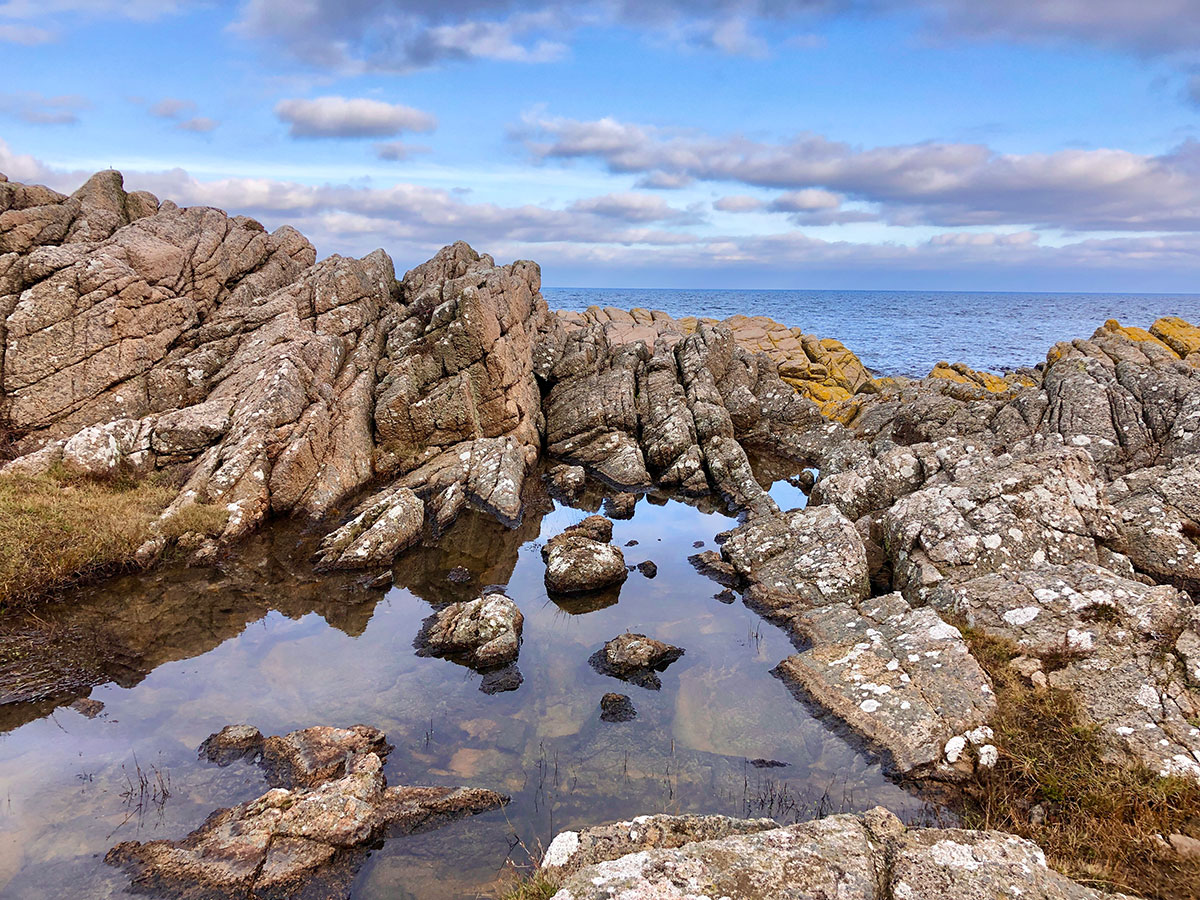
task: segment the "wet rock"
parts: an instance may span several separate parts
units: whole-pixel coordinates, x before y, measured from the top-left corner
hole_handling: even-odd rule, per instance
[[[693,541],[693,548],[698,549],[704,546],[705,542],[701,540]]]
[[[585,470],[580,466],[558,465],[551,468],[548,474],[548,478],[551,488],[564,496],[571,497],[577,496],[584,489],[586,482]]]
[[[689,556],[689,561],[699,573],[721,584],[732,586],[739,584],[741,580],[737,570],[729,563],[725,561],[719,553],[710,550]]]
[[[609,692],[605,694],[600,700],[601,714],[601,720],[609,722],[625,722],[636,718],[637,712],[630,698],[626,695]]]
[[[780,768],[789,766],[789,763],[777,760],[758,758],[749,761],[749,764],[756,769],[761,769]]]
[[[511,664],[495,669],[490,669],[482,673],[482,677],[479,690],[489,695],[517,690],[523,682],[523,676],[516,665]]]
[[[255,756],[263,750],[265,738],[257,728],[244,724],[225,726],[221,731],[209,736],[199,747],[199,756],[221,766],[226,766],[238,760]]]
[[[515,661],[519,653],[524,617],[514,602],[502,593],[490,593],[474,600],[450,604],[426,621],[416,642],[421,654],[461,658],[471,668],[488,669],[506,665]]]
[[[424,503],[412,492],[404,487],[371,498],[345,525],[328,535],[321,544],[317,559],[319,567],[330,569],[344,569],[391,563],[396,556],[419,539],[424,523]]]
[[[699,816],[646,815],[627,821],[589,827],[576,831],[561,831],[546,849],[540,868],[547,876],[559,880],[567,878],[584,868],[641,851],[655,849],[673,849],[700,841],[721,839],[733,835],[752,834],[777,828],[779,824],[770,819],[741,819],[718,815]]]
[[[462,566],[456,566],[447,573],[447,580],[454,584],[460,585],[469,583],[473,578],[470,570]]]
[[[685,654],[683,649],[648,637],[646,635],[626,632],[609,641],[588,660],[598,672],[653,690],[661,688],[661,682],[655,672],[664,670],[673,662]]]
[[[725,604],[730,604],[734,603],[736,599],[736,595],[732,590],[727,588],[714,595],[714,598]]]
[[[503,805],[508,798],[487,790],[467,788],[387,786],[382,764],[388,748],[381,732],[361,725],[353,729],[315,728],[265,740],[264,762],[277,785],[255,800],[215,812],[184,840],[126,841],[110,849],[104,861],[131,872],[134,888],[184,898],[221,896],[288,897],[307,892],[329,897],[347,897],[355,871],[369,845],[386,835],[411,832]]]
[[[985,725],[997,707],[990,680],[970,654],[959,630],[943,621],[932,608],[912,609],[898,593],[862,601],[857,609],[847,604],[836,604],[795,614],[790,628],[810,641],[812,647],[783,661],[776,670],[781,677],[885,751],[893,768],[901,774],[953,778],[971,773],[972,764],[951,742]]]
[[[658,566],[652,561],[647,560],[637,564],[636,568],[644,577],[652,579],[656,577],[658,573]]]
[[[637,546],[640,542],[635,539],[631,539],[625,543],[624,547],[630,547]]]
[[[548,590],[560,593],[572,593],[597,590],[622,583],[628,576],[623,552],[609,543],[612,535],[612,523],[601,516],[590,516],[582,522],[565,530],[562,534],[553,537],[543,546],[542,554],[546,564],[545,583]]]
[[[630,519],[634,516],[637,500],[637,495],[628,492],[624,492],[605,498],[604,508],[607,515],[614,519]]]
[[[103,702],[89,698],[80,698],[71,703],[70,707],[86,717],[90,719],[94,719],[104,710],[105,706]]]
[[[849,900],[874,900],[879,897],[987,900],[1000,896],[1024,896],[1052,900],[1095,900],[1115,896],[1082,886],[1048,868],[1042,851],[1031,842],[1002,832],[906,828],[891,812],[877,808],[860,816],[838,815],[782,828],[767,820],[724,820],[720,817],[677,817],[694,823],[675,826],[670,817],[652,816],[601,828],[560,834],[548,848],[546,873],[563,875],[555,900],[600,900],[619,896],[671,900],[700,896],[748,900],[788,897],[837,897]]]

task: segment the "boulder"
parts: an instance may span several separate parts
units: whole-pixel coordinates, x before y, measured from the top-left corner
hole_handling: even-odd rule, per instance
[[[685,651],[681,648],[650,638],[645,635],[626,632],[609,641],[590,658],[589,662],[598,672],[624,680],[652,690],[658,690],[662,684],[655,671],[663,671],[673,662],[684,655]]]
[[[546,564],[545,583],[548,590],[559,593],[573,593],[596,590],[624,582],[628,575],[623,552],[609,543],[612,535],[612,522],[599,516],[592,516],[547,541],[541,551]]]
[[[601,720],[609,722],[625,722],[636,718],[637,712],[630,698],[626,695],[609,692],[602,696],[600,703],[601,711]]]
[[[497,668],[516,661],[519,653],[524,617],[515,603],[502,593],[490,593],[471,601],[453,603],[440,610],[425,623],[415,643],[423,654],[459,658],[469,666],[480,670]]]

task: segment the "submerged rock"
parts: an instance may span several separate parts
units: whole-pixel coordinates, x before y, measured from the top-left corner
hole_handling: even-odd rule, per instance
[[[500,593],[491,593],[470,601],[453,603],[440,610],[425,623],[416,641],[417,646],[423,654],[461,658],[467,665],[480,670],[500,667],[516,661],[519,653],[524,618],[514,601]]]
[[[646,635],[626,632],[609,641],[590,658],[589,662],[599,673],[610,675],[652,690],[658,690],[662,683],[655,672],[664,670],[685,653],[684,649],[647,637]]]
[[[368,846],[385,835],[412,832],[503,805],[508,798],[491,791],[469,788],[388,786],[382,770],[389,748],[381,732],[361,725],[351,729],[318,727],[264,740],[264,764],[275,787],[255,800],[213,813],[200,827],[181,840],[126,841],[110,849],[104,861],[131,872],[134,889],[184,898],[251,896],[258,898],[282,898],[309,894],[327,897],[348,897],[355,870]],[[249,740],[255,729],[234,725],[205,742],[213,751]]]
[[[584,490],[586,482],[586,473],[582,466],[558,465],[550,469],[547,477],[552,489],[567,497],[574,497]]]
[[[636,718],[637,712],[630,698],[626,695],[609,692],[601,698],[600,704],[602,721],[613,722],[625,722]]]

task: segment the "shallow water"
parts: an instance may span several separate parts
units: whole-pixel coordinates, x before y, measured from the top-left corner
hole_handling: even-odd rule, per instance
[[[1090,337],[1109,317],[1144,328],[1162,316],[1180,316],[1193,321],[1200,319],[1200,294],[1081,294],[1059,293],[781,290],[667,290],[544,288],[543,293],[553,309],[582,310],[591,305],[661,309],[677,317],[692,315],[725,318],[735,314],[763,315],[811,333],[840,340],[874,370],[886,375],[925,376],[938,361],[964,362],[975,368],[999,372],[1042,362],[1054,342]]]
[[[308,539],[282,526],[257,538],[219,569],[171,568],[118,580],[42,613],[46,647],[10,653],[4,677],[26,691],[27,702],[6,703],[0,749],[0,896],[15,898],[126,896],[127,876],[102,864],[103,854],[117,841],[183,837],[213,810],[252,798],[266,788],[257,768],[235,764],[225,769],[197,761],[196,749],[205,737],[228,723],[249,722],[269,735],[312,725],[368,723],[385,730],[395,747],[386,768],[390,784],[471,784],[512,794],[510,806],[432,832],[389,839],[365,861],[353,889],[354,898],[449,898],[495,896],[510,873],[505,861],[523,864],[559,830],[655,812],[767,815],[784,822],[883,804],[914,820],[926,817],[929,807],[885,778],[875,758],[799,703],[769,670],[793,650],[786,636],[740,604],[715,599],[722,587],[696,573],[687,558],[735,523],[725,511],[660,497],[642,497],[631,520],[616,521],[614,539],[631,565],[650,558],[659,566],[656,579],[633,572],[619,592],[585,601],[553,601],[544,590],[540,542],[587,513],[540,500],[514,532],[479,514],[465,513],[437,545],[419,547],[398,558],[391,590],[369,589],[363,576],[317,576],[307,567]],[[472,597],[486,584],[503,584],[525,614],[520,689],[491,695],[480,691],[481,676],[450,661],[416,656],[412,643],[423,621],[439,604]],[[652,691],[597,674],[586,660],[604,641],[626,630],[643,632],[686,648],[686,655],[662,673],[662,690]],[[600,722],[598,701],[607,690],[631,695],[639,716],[629,723]],[[105,709],[92,719],[63,704],[89,692]],[[798,505],[804,496],[783,480],[771,488],[784,507]],[[453,586],[445,574],[459,564],[472,570],[472,584]],[[755,768],[750,759],[785,761],[785,767]]]

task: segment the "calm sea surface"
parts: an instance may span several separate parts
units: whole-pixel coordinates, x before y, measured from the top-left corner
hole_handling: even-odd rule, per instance
[[[840,339],[871,368],[885,374],[925,375],[938,360],[963,361],[976,368],[998,371],[1043,362],[1047,349],[1057,341],[1088,337],[1109,317],[1144,328],[1161,316],[1180,316],[1194,322],[1200,319],[1200,294],[1108,294],[843,291],[790,291],[543,288],[543,293],[553,309],[582,310],[591,305],[661,309],[675,316],[697,315],[724,318],[733,314],[764,315],[814,334]]]

